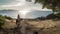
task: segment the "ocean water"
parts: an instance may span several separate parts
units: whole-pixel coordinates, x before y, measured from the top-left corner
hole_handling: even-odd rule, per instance
[[[44,16],[46,16],[52,13],[51,11],[30,11],[32,12],[28,12],[25,17],[26,18],[34,18]],[[11,11],[7,10],[9,11],[0,11],[0,14],[9,16],[13,18],[17,18],[17,15],[20,13],[17,11]]]
[[[48,15],[54,13],[51,11],[34,11],[30,12],[26,14],[26,18],[33,18],[42,17],[46,17]]]
[[[3,10],[1,12],[0,10],[0,15],[4,15],[9,16],[13,18],[17,18],[18,12],[19,11],[11,11],[7,10],[9,11]]]

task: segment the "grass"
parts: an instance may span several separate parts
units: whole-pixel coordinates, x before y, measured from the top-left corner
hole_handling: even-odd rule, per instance
[[[46,20],[44,21],[32,21],[30,22],[28,21],[29,24],[35,26],[33,27],[42,28],[50,28],[56,26],[56,23],[54,21],[50,20]]]
[[[28,28],[30,24],[33,28],[32,30],[36,31],[34,30],[37,30],[34,28],[38,28],[36,29],[39,30],[41,31],[39,31],[40,33],[41,34],[60,34],[60,20],[58,21],[48,20],[44,20],[46,21],[39,21],[37,22],[33,21],[29,22],[29,20],[27,26],[28,24]],[[31,27],[30,26],[30,28],[31,28]]]
[[[41,21],[22,21],[24,20],[20,21],[25,24],[22,24],[26,26],[24,27],[26,27],[28,31],[33,31],[34,32],[38,30],[39,30],[40,34],[60,34],[60,20],[58,21],[49,20]],[[14,22],[16,20],[13,20],[13,22],[10,21],[12,20],[7,20],[7,21],[3,27],[5,29],[9,29],[7,30],[8,32],[11,28],[15,28],[16,26],[16,22]],[[11,32],[10,34],[15,34]]]

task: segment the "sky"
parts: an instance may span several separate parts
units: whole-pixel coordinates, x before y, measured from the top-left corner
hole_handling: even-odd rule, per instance
[[[24,0],[0,0],[0,10],[3,9],[10,9],[19,10],[32,9],[37,9],[42,10],[42,4],[37,4],[39,3],[34,4],[34,0],[31,0],[31,1],[33,2],[29,2],[30,0],[27,0],[28,1]],[[46,8],[43,10],[48,10]]]

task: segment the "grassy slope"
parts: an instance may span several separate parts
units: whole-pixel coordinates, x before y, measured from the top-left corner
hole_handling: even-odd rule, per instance
[[[38,28],[39,29],[43,28],[44,29],[39,32],[42,34],[60,34],[60,20],[58,21],[46,20],[44,21],[37,21],[39,22],[35,21],[31,21],[29,22],[28,20],[28,28],[30,24],[32,26],[34,27],[32,28]],[[30,26],[30,28],[31,28],[31,27]]]
[[[58,21],[46,20],[44,21],[26,21],[28,22],[21,21],[25,23],[23,24],[26,24],[28,28],[29,26],[31,29],[31,25],[33,28],[39,28],[37,29],[44,28],[44,29],[39,32],[42,34],[60,34],[60,20]],[[10,20],[8,21],[7,21],[5,25],[3,27],[8,29],[16,27],[16,22],[11,22]],[[14,19],[14,21],[15,21],[15,20]],[[10,22],[9,23],[9,21],[10,21]],[[56,27],[55,28],[55,26],[56,26]]]

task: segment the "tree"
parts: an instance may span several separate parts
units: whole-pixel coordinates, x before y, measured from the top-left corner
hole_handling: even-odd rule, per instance
[[[52,9],[55,13],[55,11],[60,10],[60,0],[35,0],[35,3],[39,3],[43,4],[43,8],[45,8],[45,7],[49,9]]]

